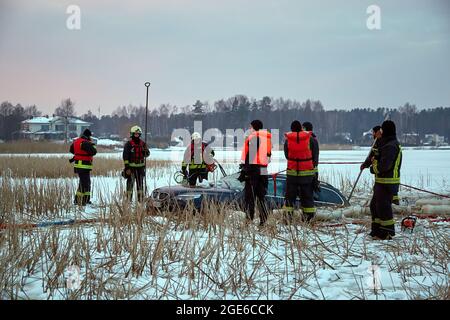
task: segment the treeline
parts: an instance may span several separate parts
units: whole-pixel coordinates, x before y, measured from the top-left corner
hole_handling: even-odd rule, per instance
[[[212,104],[198,101],[193,105],[180,108],[169,104],[163,104],[156,108],[149,108],[148,115],[148,130],[153,140],[168,142],[173,130],[177,128],[185,128],[192,131],[195,120],[202,121],[203,130],[210,128],[217,128],[225,133],[226,129],[248,129],[249,123],[253,118],[262,120],[266,128],[278,129],[282,132],[288,131],[292,120],[309,121],[313,123],[316,134],[320,137],[321,143],[348,143],[355,144],[368,143],[363,138],[363,134],[371,129],[374,125],[381,124],[384,119],[389,118],[396,123],[399,136],[405,133],[418,133],[422,138],[425,134],[434,133],[443,136],[448,140],[450,136],[450,108],[446,107],[418,110],[416,106],[408,103],[403,106],[395,108],[357,108],[350,110],[326,110],[320,101],[308,100],[301,102],[294,100],[280,98],[274,99],[265,96],[261,100],[251,99],[244,95],[237,95],[231,98],[218,100]],[[145,118],[145,107],[128,105],[116,108],[110,115],[103,115],[99,117],[90,111],[78,117],[92,123],[91,129],[100,137],[108,137],[112,136],[127,137],[129,128],[133,125],[138,124],[144,128]],[[35,106],[22,107],[20,104],[15,106],[7,102],[3,102],[0,106],[0,139],[9,140],[20,130],[20,122],[33,116],[38,116],[42,114]],[[56,114],[75,116],[75,109],[70,99],[65,99],[55,110]]]

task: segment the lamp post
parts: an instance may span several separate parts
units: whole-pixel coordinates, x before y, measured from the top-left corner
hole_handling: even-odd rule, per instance
[[[150,82],[145,82],[146,92],[146,103],[145,122],[145,134],[144,141],[148,149],[147,142],[147,127],[148,109],[148,96],[150,84]],[[144,171],[145,169],[144,178],[145,179],[144,186],[144,198],[146,195],[147,190],[146,173],[146,157],[144,157]]]

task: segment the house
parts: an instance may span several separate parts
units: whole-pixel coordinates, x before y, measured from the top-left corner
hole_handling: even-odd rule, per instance
[[[446,145],[445,141],[445,137],[434,133],[432,134],[425,134],[425,138],[423,142],[424,146],[425,145],[435,146]]]
[[[36,117],[22,121],[21,124],[21,129],[20,133],[23,138],[27,138],[35,140],[61,140],[66,138],[72,138],[80,136],[82,132],[93,123],[83,121],[80,119],[72,117],[66,117],[54,116],[52,117]]]
[[[411,132],[413,133],[403,133],[400,138],[400,140],[399,142],[404,146],[416,146],[420,145],[420,137],[418,133]]]

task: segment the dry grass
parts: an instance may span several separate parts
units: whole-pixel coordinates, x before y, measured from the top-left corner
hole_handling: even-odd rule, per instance
[[[69,163],[70,156],[66,157],[50,157],[18,156],[0,156],[0,176],[11,175],[17,178],[31,177],[40,178],[70,178],[74,177],[73,164]],[[121,171],[123,168],[123,162],[121,159],[107,158],[102,158],[98,157],[94,159],[94,164],[92,172],[92,176],[119,176]],[[170,163],[169,161],[159,160],[147,160],[147,168],[160,169],[167,168]]]
[[[27,154],[42,153],[46,154],[51,153],[68,153],[69,151],[70,144],[58,143],[47,141],[42,141],[18,140],[13,142],[0,143],[0,154]],[[97,152],[111,152],[112,147],[101,146],[97,146]]]
[[[192,208],[161,213],[157,216],[149,216],[142,205],[130,205],[123,197],[124,191],[120,184],[110,198],[101,198],[95,223],[25,230],[15,227],[0,232],[0,297],[4,299],[160,299],[220,299],[232,297],[243,299],[327,299],[327,288],[323,283],[323,272],[335,272],[334,285],[342,285],[340,278],[348,271],[353,274],[354,282],[344,293],[354,299],[369,299],[382,298],[386,291],[383,287],[369,290],[364,283],[367,276],[359,271],[357,264],[363,260],[387,265],[389,269],[404,280],[400,289],[408,299],[448,299],[449,285],[433,279],[433,284],[415,283],[422,275],[439,275],[446,280],[449,246],[445,229],[431,228],[427,234],[418,233],[415,237],[375,245],[366,241],[349,226],[338,228],[325,228],[319,224],[304,224],[284,225],[276,215],[271,215],[266,230],[259,230],[254,224],[246,225],[244,216],[228,205],[205,204],[204,213],[193,215]],[[80,217],[82,213],[74,210],[65,200],[72,191],[70,183],[66,180],[38,184],[34,181],[28,189],[14,181],[3,178],[0,185],[2,221],[9,224],[38,221],[43,217],[57,219],[72,215]],[[72,289],[67,286],[67,270],[72,266],[79,267],[81,273],[79,287]],[[394,282],[381,284],[391,287]],[[11,198],[16,205],[10,205]]]
[[[246,225],[244,216],[229,204],[206,203],[202,214],[193,214],[192,207],[149,216],[144,206],[131,204],[124,200],[123,180],[117,180],[114,192],[105,192],[106,187],[99,186],[97,201],[99,206],[95,211],[96,220],[91,223],[28,229],[20,229],[20,224],[85,217],[85,212],[71,206],[74,190],[74,179],[40,179],[35,176],[55,175],[59,178],[61,167],[67,163],[70,175],[72,171],[66,159],[40,159],[44,162],[35,163],[39,158],[0,158],[2,171],[0,182],[0,222],[10,227],[0,231],[0,299],[222,299],[226,298],[247,299],[328,299],[330,287],[342,287],[342,294],[351,299],[367,299],[390,298],[386,294],[399,281],[383,282],[381,288],[369,289],[365,283],[368,272],[358,269],[359,262],[365,261],[386,266],[390,272],[403,280],[396,291],[402,292],[404,299],[449,299],[449,283],[438,279],[448,279],[449,242],[447,230],[433,225],[411,237],[401,237],[392,242],[375,244],[364,239],[365,226],[344,225],[336,228],[298,222],[292,225],[283,224],[280,216],[271,215],[266,230],[259,230],[255,224]],[[150,165],[149,175],[156,179],[173,171],[171,163],[160,161]],[[72,265],[80,268],[80,287],[70,288],[67,283],[68,277],[67,271]],[[106,176],[117,163],[117,170],[121,169],[121,161],[117,159],[101,159],[96,164]],[[352,183],[344,176],[335,177],[348,187]],[[345,286],[341,278],[350,274],[353,280]],[[323,272],[329,272],[333,279],[324,283]],[[20,166],[14,170],[12,164],[6,161],[19,162]],[[42,171],[44,167],[54,168],[48,174]],[[24,169],[34,167],[31,175]],[[420,281],[422,276],[432,282]],[[7,174],[3,168],[11,168]]]

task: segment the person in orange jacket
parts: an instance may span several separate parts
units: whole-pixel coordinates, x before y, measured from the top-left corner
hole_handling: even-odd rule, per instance
[[[299,196],[301,204],[304,220],[309,221],[315,216],[316,210],[313,197],[314,189],[313,182],[316,175],[316,170],[318,158],[318,149],[314,142],[311,131],[302,131],[302,126],[300,122],[296,120],[291,123],[291,132],[285,133],[284,153],[287,160],[287,174],[286,185],[285,204],[284,208],[287,214],[287,218],[288,222],[292,221],[292,217],[297,196]]]
[[[74,156],[69,162],[74,162],[74,172],[78,174],[79,178],[79,185],[75,197],[74,204],[84,206],[87,204],[91,204],[90,197],[91,199],[91,186],[90,173],[93,167],[93,158],[97,152],[95,145],[91,139],[92,133],[89,129],[85,129],[79,138],[75,139],[71,145],[69,150]]]
[[[251,133],[245,140],[242,152],[240,168],[241,173],[238,179],[242,182],[245,181],[244,194],[244,205],[246,213],[246,217],[248,221],[253,221],[255,212],[255,200],[259,208],[260,220],[260,227],[266,224],[268,213],[265,197],[267,193],[268,183],[268,175],[267,168],[271,155],[271,134],[267,130],[263,130],[263,123],[259,120],[253,120],[251,123]]]

